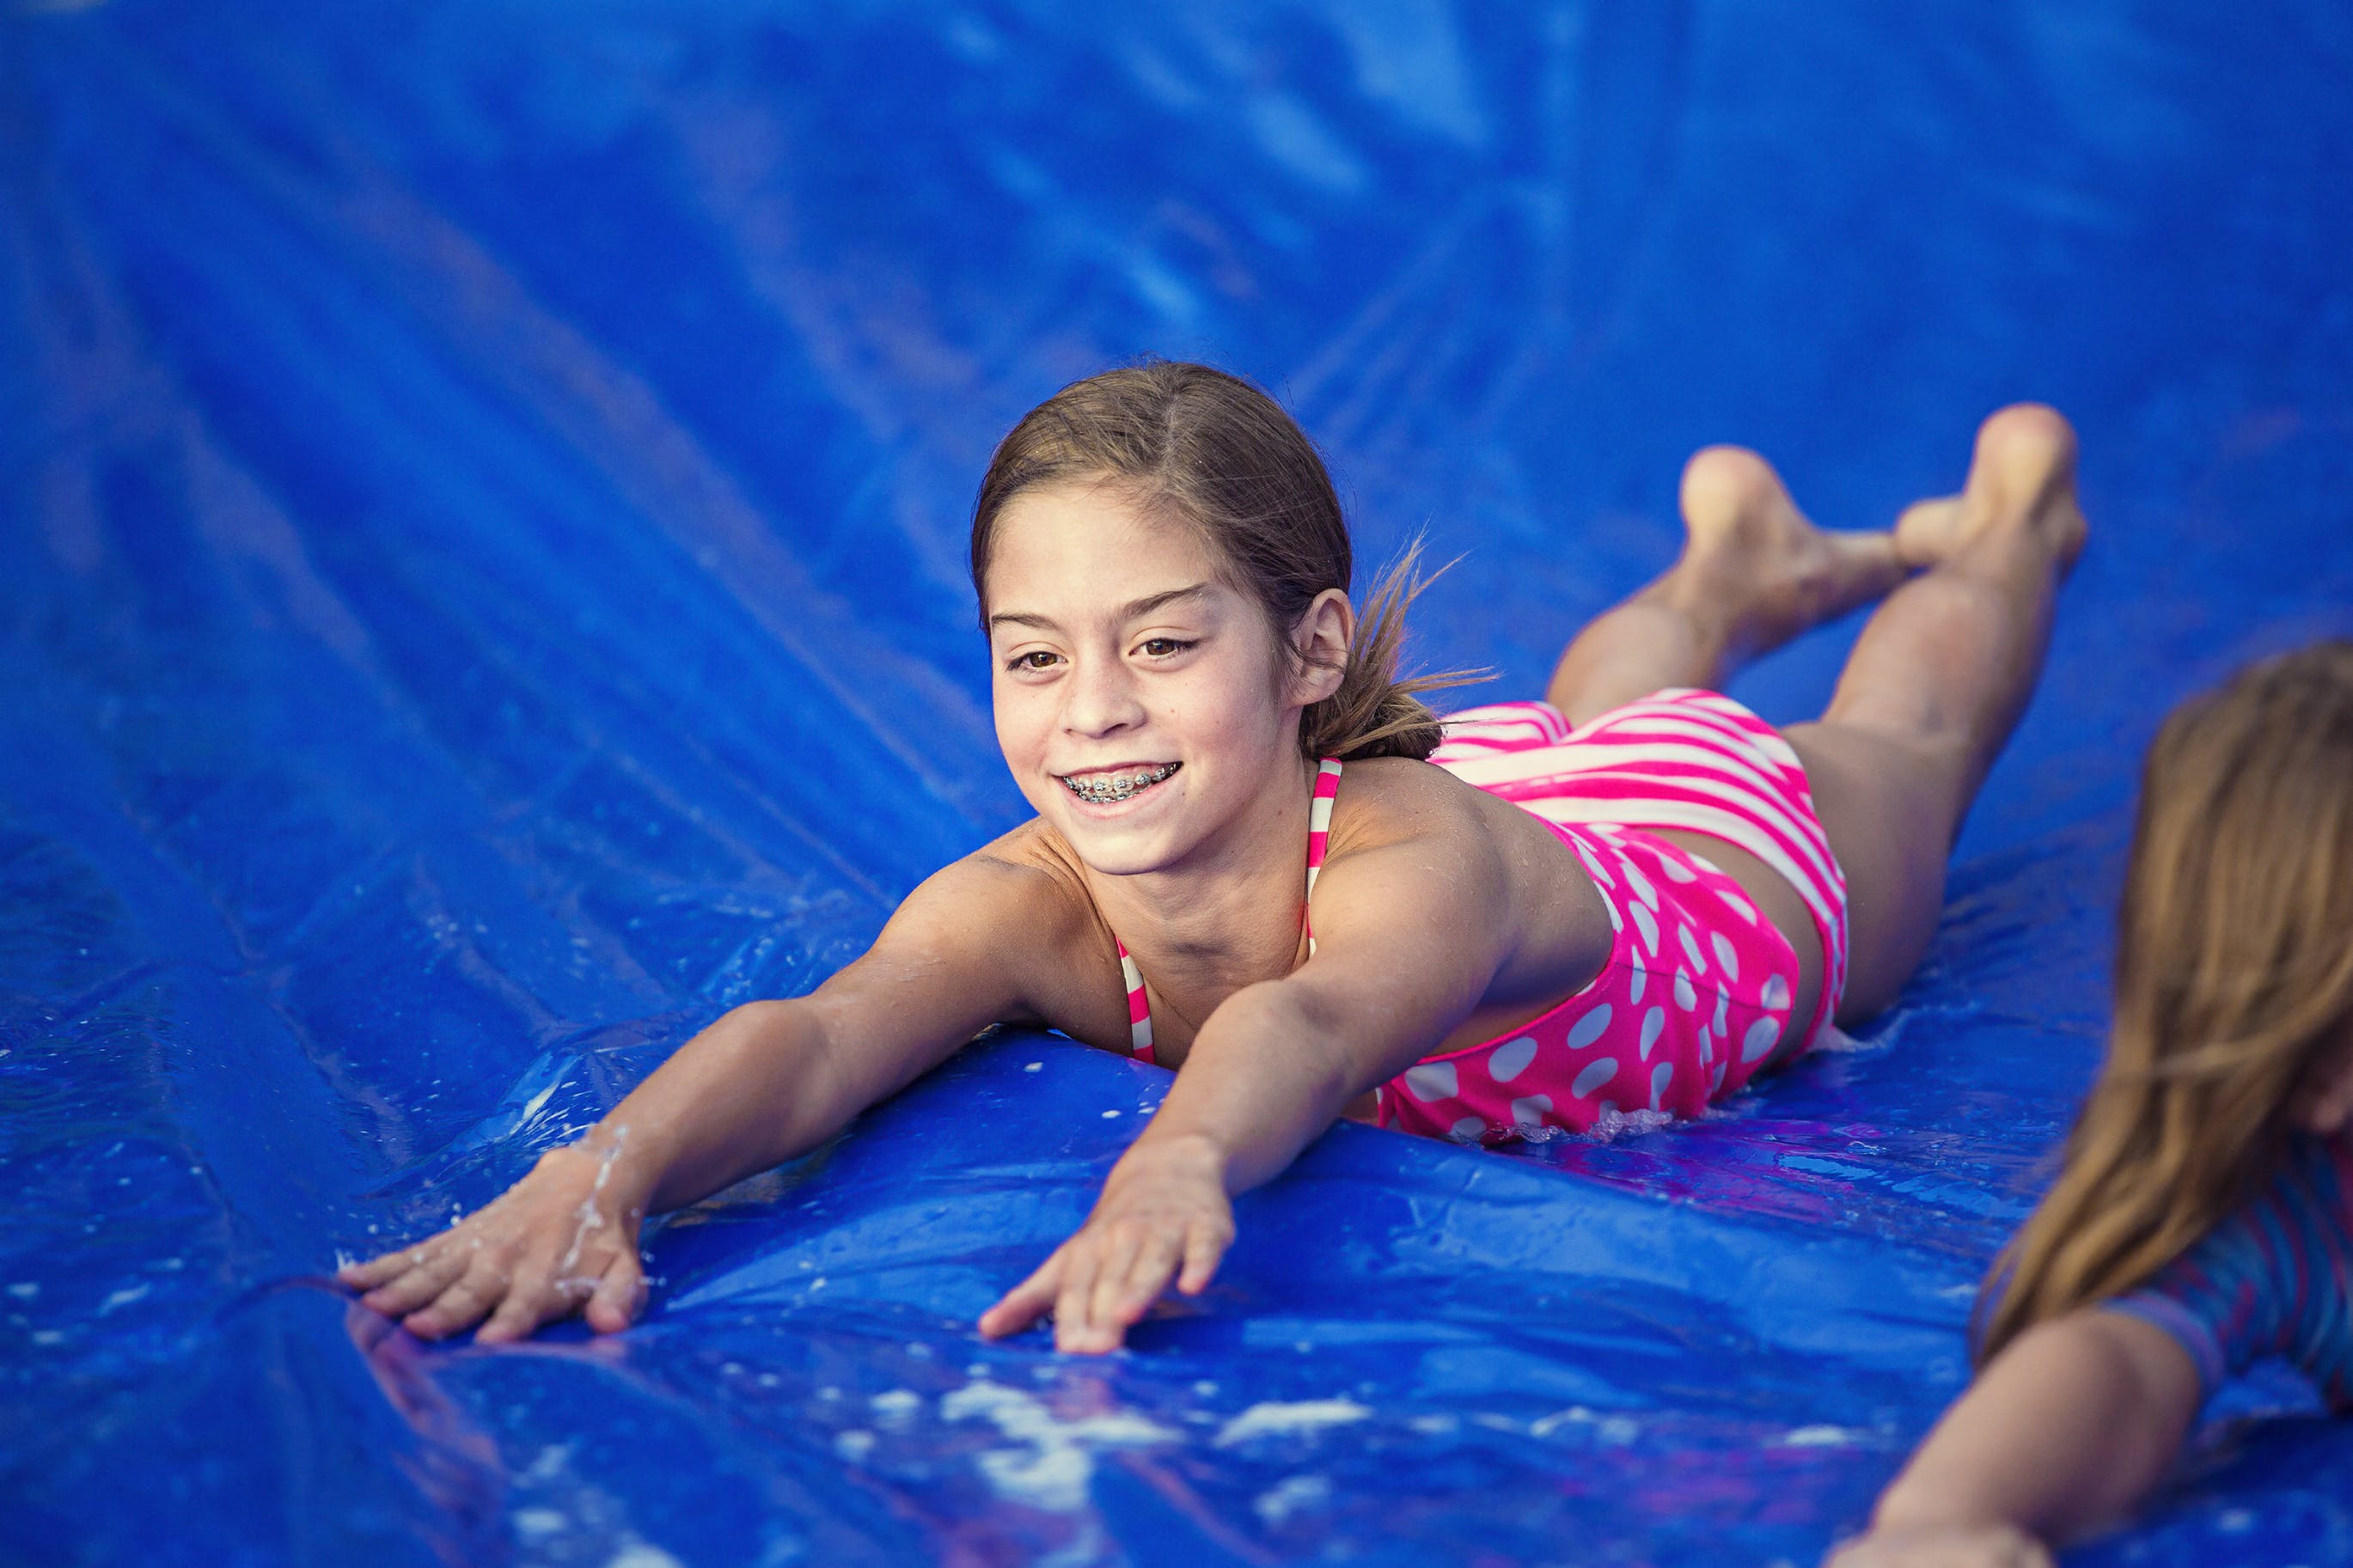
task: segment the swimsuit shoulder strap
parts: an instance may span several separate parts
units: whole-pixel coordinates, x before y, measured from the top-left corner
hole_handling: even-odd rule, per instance
[[[1305,876],[1307,896],[1310,900],[1326,854],[1331,820],[1344,763],[1335,756],[1321,759],[1311,804],[1310,825]],[[1307,931],[1310,957],[1314,956],[1315,946],[1307,905],[1303,903],[1302,912],[1303,928]]]
[[[1310,898],[1326,855],[1330,824],[1343,765],[1337,757],[1321,759],[1311,804],[1305,877],[1307,892]],[[1155,1062],[1147,990],[1140,971],[1125,946],[1113,935],[1126,990],[1131,1029],[1131,1055],[1150,1064]],[[1311,928],[1307,933],[1311,957],[1315,950]],[[1303,903],[1302,919],[1304,927],[1308,914]]]
[[[1123,943],[1114,937],[1126,990],[1131,1029],[1131,1055],[1149,1064],[1155,1061],[1147,994],[1140,970]]]

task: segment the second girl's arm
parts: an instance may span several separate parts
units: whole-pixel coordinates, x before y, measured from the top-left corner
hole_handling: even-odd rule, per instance
[[[936,873],[903,902],[868,952],[804,998],[758,1002],[735,1008],[698,1034],[576,1143],[549,1151],[514,1188],[436,1237],[342,1271],[369,1304],[428,1339],[459,1331],[485,1319],[481,1338],[509,1340],[578,1310],[600,1331],[621,1328],[634,1316],[644,1294],[636,1241],[644,1216],[680,1206],[813,1148],[860,1111],[913,1080],[990,1023],[1030,1020],[1039,953],[1054,954],[1078,928],[1077,909],[1045,873],[982,852]]]
[[[2128,1512],[2166,1477],[2179,1451],[2200,1401],[2200,1380],[2189,1353],[2166,1331],[2130,1315],[2089,1307],[2034,1326],[2007,1346],[1941,1421],[1878,1503],[1870,1534],[1832,1556],[1833,1568],[1901,1568],[1906,1564],[2048,1564],[2043,1542],[2062,1542]]]

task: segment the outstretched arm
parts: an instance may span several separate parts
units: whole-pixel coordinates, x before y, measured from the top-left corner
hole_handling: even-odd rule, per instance
[[[1208,1019],[1155,1119],[1114,1167],[1085,1226],[980,1320],[987,1335],[1018,1333],[1050,1310],[1060,1350],[1112,1351],[1170,1283],[1191,1295],[1207,1286],[1233,1234],[1229,1197],[1278,1174],[1359,1095],[1407,1068],[1472,1011],[1519,941],[1520,923],[1505,909],[1512,879],[1491,838],[1469,819],[1475,808],[1435,792],[1434,811],[1392,840],[1329,861],[1315,891],[1316,955],[1289,976],[1237,990]],[[1604,961],[1610,931],[1598,900],[1591,910],[1593,966]],[[1570,879],[1584,875],[1566,853],[1547,873]]]
[[[2080,1310],[2033,1327],[2006,1348],[1941,1421],[1879,1502],[1870,1533],[1832,1554],[1831,1568],[2044,1568],[2052,1561],[2043,1543],[2063,1542],[2126,1513],[2161,1482],[2176,1459],[2200,1400],[2200,1378],[2190,1356],[2164,1331],[2133,1317],[2095,1308]]]
[[[427,1339],[483,1324],[478,1338],[492,1342],[523,1338],[543,1323],[582,1310],[596,1331],[616,1331],[633,1319],[644,1297],[637,1242],[644,1216],[685,1205],[815,1147],[858,1112],[911,1081],[990,1023],[1024,1021],[1029,1013],[1021,952],[1005,934],[1051,929],[1060,913],[1037,873],[983,855],[944,868],[907,898],[869,952],[805,998],[757,1002],[733,1009],[696,1036],[577,1142],[547,1152],[522,1181],[491,1204],[423,1243],[343,1269],[342,1279],[364,1292],[364,1300]]]

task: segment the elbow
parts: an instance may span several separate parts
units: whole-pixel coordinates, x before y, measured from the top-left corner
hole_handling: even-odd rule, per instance
[[[1952,1487],[1924,1476],[1915,1459],[1881,1494],[1872,1510],[1871,1528],[1875,1531],[1987,1524],[1989,1511],[1957,1495]]]
[[[763,999],[739,1005],[726,1012],[713,1026],[747,1039],[774,1038],[797,1027],[807,1028],[813,1021],[806,1002],[798,999]]]
[[[796,1045],[822,1055],[829,1044],[821,1014],[804,999],[764,999],[740,1005],[718,1018],[705,1032],[730,1052],[757,1058]]]
[[[1874,1531],[1888,1531],[1929,1522],[1933,1515],[1922,1506],[1921,1489],[1914,1480],[1912,1468],[1906,1468],[1882,1491],[1872,1510],[1869,1527]]]

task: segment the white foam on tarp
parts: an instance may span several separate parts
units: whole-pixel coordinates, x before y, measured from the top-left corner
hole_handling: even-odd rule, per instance
[[[142,1282],[115,1290],[107,1296],[98,1310],[98,1315],[103,1317],[121,1307],[135,1302],[146,1297],[152,1289],[150,1283]]]
[[[879,1422],[890,1427],[906,1425],[921,1409],[923,1397],[910,1390],[895,1389],[873,1395],[869,1404]]]
[[[1647,1133],[1670,1125],[1677,1120],[1673,1114],[1666,1111],[1645,1110],[1624,1111],[1612,1107],[1604,1107],[1585,1135],[1597,1142],[1609,1142],[1620,1137]]]
[[[1031,1394],[1000,1384],[981,1380],[952,1392],[941,1400],[941,1414],[946,1421],[987,1420],[1018,1448],[985,1450],[976,1460],[981,1472],[999,1496],[1043,1510],[1071,1513],[1085,1507],[1097,1448],[1148,1447],[1177,1441],[1180,1435],[1136,1415],[1113,1413],[1062,1420]]]
[[[606,1568],[685,1568],[680,1559],[658,1546],[633,1536],[625,1536],[617,1545],[612,1557],[607,1560]]]
[[[565,1529],[569,1522],[567,1516],[559,1510],[543,1507],[531,1507],[517,1510],[510,1518],[520,1535],[532,1539],[550,1536]]]
[[[1903,1029],[1905,1017],[1901,1014],[1873,1038],[1864,1039],[1850,1036],[1832,1024],[1824,1027],[1810,1052],[1852,1053],[1882,1048],[1894,1045]]]
[[[1212,1439],[1213,1446],[1229,1447],[1268,1435],[1299,1436],[1369,1418],[1373,1413],[1368,1406],[1343,1398],[1293,1402],[1267,1402],[1254,1405],[1229,1421]]]
[[[566,1473],[573,1450],[572,1444],[557,1444],[543,1449],[522,1474],[522,1479],[532,1482],[544,1482]]]
[[[1260,1518],[1270,1526],[1279,1526],[1302,1509],[1320,1509],[1329,1502],[1332,1488],[1328,1478],[1317,1475],[1297,1475],[1287,1479],[1255,1500],[1253,1506]]]
[[[1833,1425],[1811,1425],[1791,1430],[1781,1440],[1781,1446],[1790,1447],[1852,1447],[1862,1439],[1863,1433]]]
[[[1641,1424],[1633,1418],[1621,1415],[1599,1412],[1583,1405],[1572,1405],[1532,1421],[1527,1429],[1531,1436],[1546,1438],[1569,1426],[1589,1428],[1595,1440],[1607,1446],[1624,1447],[1635,1442],[1641,1433]]]

